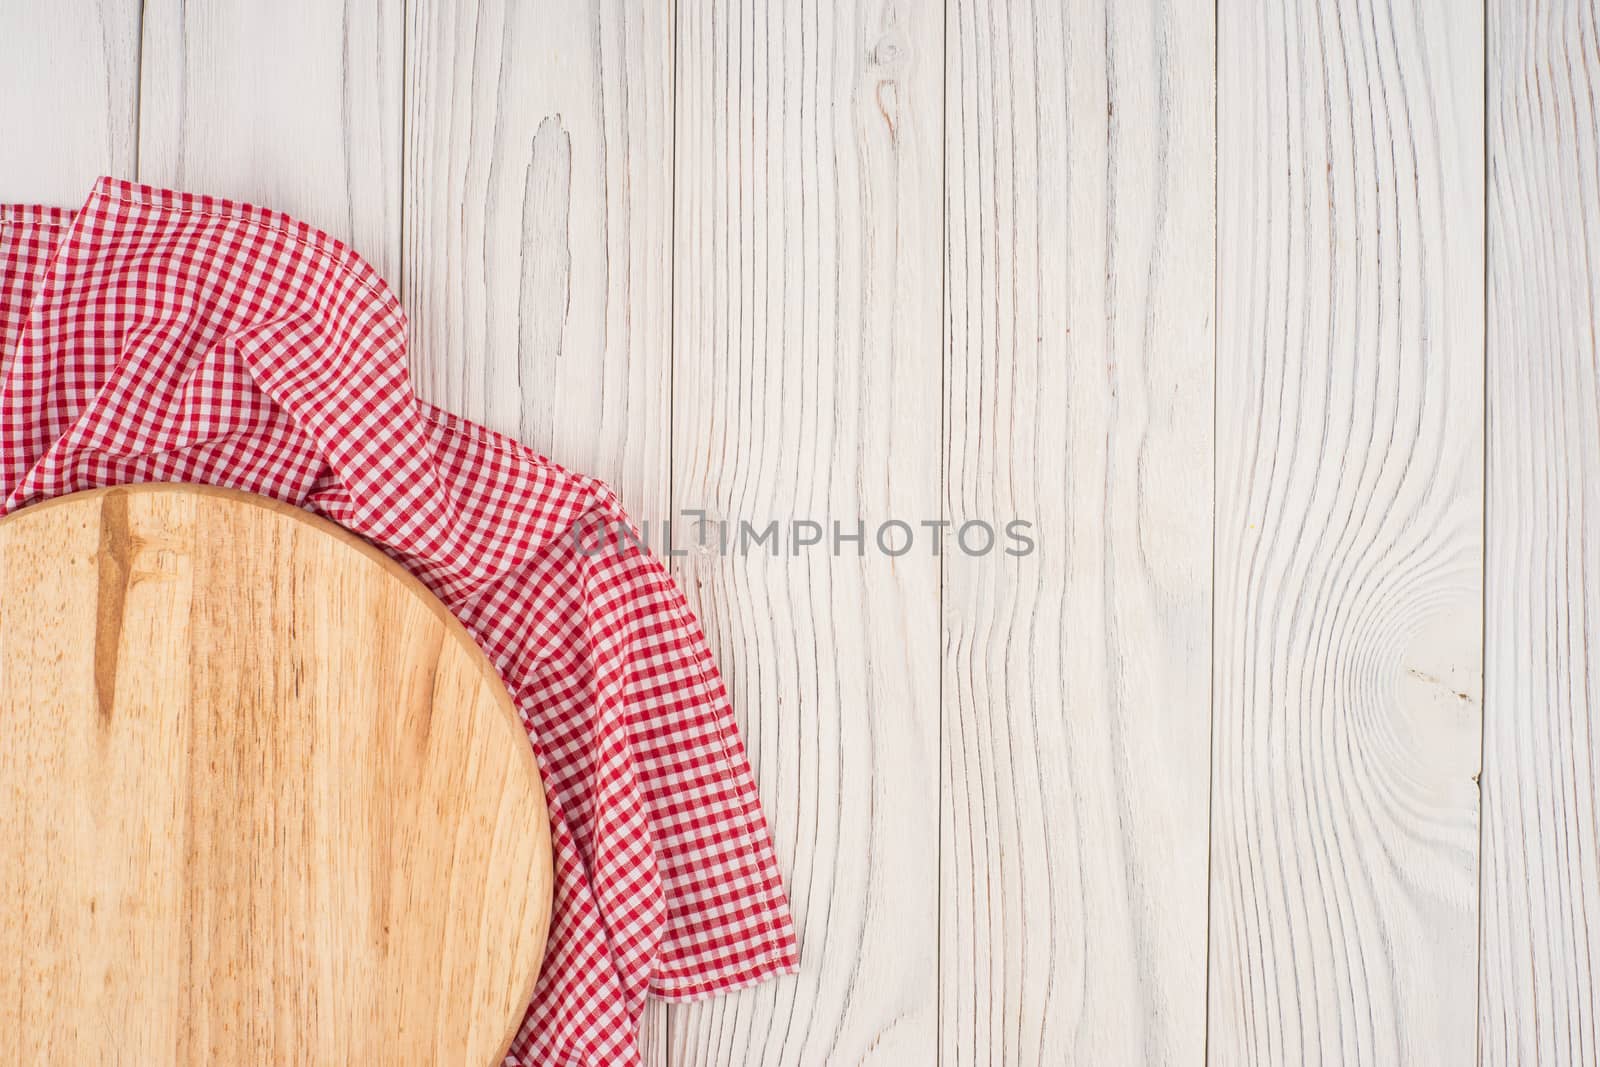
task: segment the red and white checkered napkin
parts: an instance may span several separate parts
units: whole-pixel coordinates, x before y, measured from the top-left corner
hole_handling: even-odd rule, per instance
[[[602,483],[566,471],[507,438],[417,401],[405,372],[406,319],[394,296],[369,265],[328,236],[280,214],[236,203],[102,179],[79,212],[35,207],[0,207],[0,513],[73,491],[128,482],[181,481],[232,487],[305,506],[371,539],[419,577],[458,617],[496,665],[520,708],[547,786],[556,857],[555,907],[546,963],[508,1064],[638,1064],[637,1023],[647,994],[678,1000],[735,988],[797,967],[795,934],[751,774],[724,689],[698,625],[664,566],[636,545],[592,555],[568,537],[575,523],[624,522],[615,494]]]

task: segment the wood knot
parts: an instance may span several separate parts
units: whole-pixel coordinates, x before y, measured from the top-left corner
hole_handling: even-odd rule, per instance
[[[880,76],[894,77],[903,69],[909,59],[909,50],[901,33],[892,29],[883,34],[873,46],[869,54],[871,64],[878,69]]]

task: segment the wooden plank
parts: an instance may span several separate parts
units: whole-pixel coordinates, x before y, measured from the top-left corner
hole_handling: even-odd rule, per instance
[[[135,170],[137,92],[139,63],[140,5],[136,0],[66,0],[60,3],[9,3],[0,17],[0,99],[8,102],[0,112],[0,145],[4,145],[4,165],[0,167],[0,203],[44,203],[78,207],[95,179],[104,174],[127,177]]]
[[[1209,1049],[1215,1063],[1469,1063],[1473,1057],[1481,680],[1483,353],[1482,11],[1446,0],[1390,0],[1339,8],[1306,2],[1221,5],[1218,33],[1218,290],[1216,592]]]
[[[146,5],[140,104],[140,181],[248,201],[290,213],[349,243],[392,281],[398,279],[402,20],[399,0],[332,5],[311,0],[190,4],[174,0],[152,0]]]
[[[583,4],[419,1],[410,7],[406,67],[409,94],[405,161],[406,303],[413,320],[413,368],[419,389],[427,398],[513,435],[574,468],[610,480],[639,519],[665,516],[669,471],[672,99],[671,7],[599,0]]]
[[[943,1064],[1200,1063],[1204,1053],[1213,313],[1213,23],[1211,6],[1147,2],[1011,7],[957,0],[949,8],[947,143],[947,293],[948,515],[952,522],[1031,520],[1038,550],[1024,557],[948,555],[945,595],[941,1050]]]
[[[670,6],[601,0],[584,3],[412,0],[407,12],[403,301],[412,318],[411,370],[424,398],[513,435],[575,469],[609,480],[660,550],[659,526],[669,512],[673,30]],[[666,1062],[666,1011],[648,1004],[640,1038],[647,1063]]]
[[[1483,1064],[1574,1064],[1600,1062],[1600,746],[1600,673],[1595,648],[1600,639],[1600,352],[1595,334],[1600,298],[1600,114],[1594,93],[1600,81],[1600,36],[1594,4],[1566,3],[1535,7],[1496,0],[1489,4],[1488,122],[1490,165],[1488,216],[1488,501],[1486,715],[1483,787],[1482,928],[1479,1034]]]
[[[680,568],[730,683],[803,938],[801,975],[672,1012],[669,1030],[673,1064],[929,1064],[936,1059],[937,888],[938,564],[925,531],[908,554],[890,559],[872,544],[879,523],[892,518],[914,522],[939,515],[939,344],[943,11],[934,3],[678,4],[674,504],[737,522],[822,522],[826,544],[799,552],[692,555]],[[848,542],[834,555],[830,522],[853,534],[858,517],[868,524],[863,556]]]

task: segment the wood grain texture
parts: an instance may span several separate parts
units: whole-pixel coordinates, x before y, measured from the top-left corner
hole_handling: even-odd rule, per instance
[[[1481,676],[1483,357],[1482,23],[1478,7],[1432,0],[1336,5],[1305,2],[1222,5],[1218,32],[1218,301],[1216,554],[1209,1051],[1213,1063],[1470,1063],[1474,1055]]]
[[[542,786],[509,693],[468,634],[411,576],[361,540],[296,508],[224,490],[144,485],[76,494],[20,511],[0,524],[0,712],[8,740],[0,752],[0,1032],[0,1059],[10,1062],[246,1063],[498,1063],[531,995],[548,925],[553,868]]]
[[[679,569],[730,683],[801,932],[802,974],[726,998],[672,1010],[669,1029],[672,1064],[928,1064],[937,1056],[938,562],[925,535],[907,555],[890,559],[871,544],[879,522],[939,517],[939,342],[943,11],[933,3],[678,4],[674,349],[674,503],[733,523],[808,520],[823,524],[826,544],[809,550],[691,555]],[[867,545],[832,551],[832,521],[850,535],[865,521]]]
[[[517,437],[572,467],[611,481],[637,516],[664,517],[669,473],[672,106],[671,6],[595,0],[583,3],[417,0],[408,9],[404,300],[413,322],[412,370],[423,397]]]
[[[1600,1063],[1600,716],[1600,372],[1596,327],[1600,314],[1600,36],[1594,4],[1515,4],[1496,0],[1488,5],[1489,266],[1488,391],[1487,715],[1483,774],[1482,937],[1479,1025],[1482,1062],[1496,1066]]]
[[[948,517],[957,528],[969,521],[1031,520],[1038,549],[1026,557],[949,555],[945,562],[941,1056],[942,1064],[1201,1063],[1204,1051],[1212,406],[1213,32],[1211,5],[1144,3],[994,5],[952,2],[946,68]]]
[[[0,202],[34,202],[76,207],[81,204],[94,180],[104,174],[131,176],[136,164],[140,6],[139,0],[66,0],[60,3],[33,3],[26,0],[8,0],[0,6],[0,100],[7,103],[0,111]]]
[[[292,214],[347,242],[393,283],[399,277],[402,6],[400,0],[185,3],[180,0],[149,0],[144,6],[141,76],[138,179],[149,183],[248,201]]]

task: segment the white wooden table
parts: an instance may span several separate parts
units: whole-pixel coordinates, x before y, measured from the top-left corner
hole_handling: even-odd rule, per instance
[[[396,284],[413,317],[412,367],[421,394],[614,482],[637,517],[696,507],[733,520],[1031,519],[1039,541],[1033,555],[695,554],[677,562],[733,689],[803,933],[803,974],[716,1001],[649,1012],[646,1038],[656,1064],[1581,1064],[1600,1057],[1600,203],[1600,30],[1593,2],[1386,0],[812,3],[216,0],[0,0],[0,199],[77,203],[100,172],[255,201],[299,215],[351,242]]]

